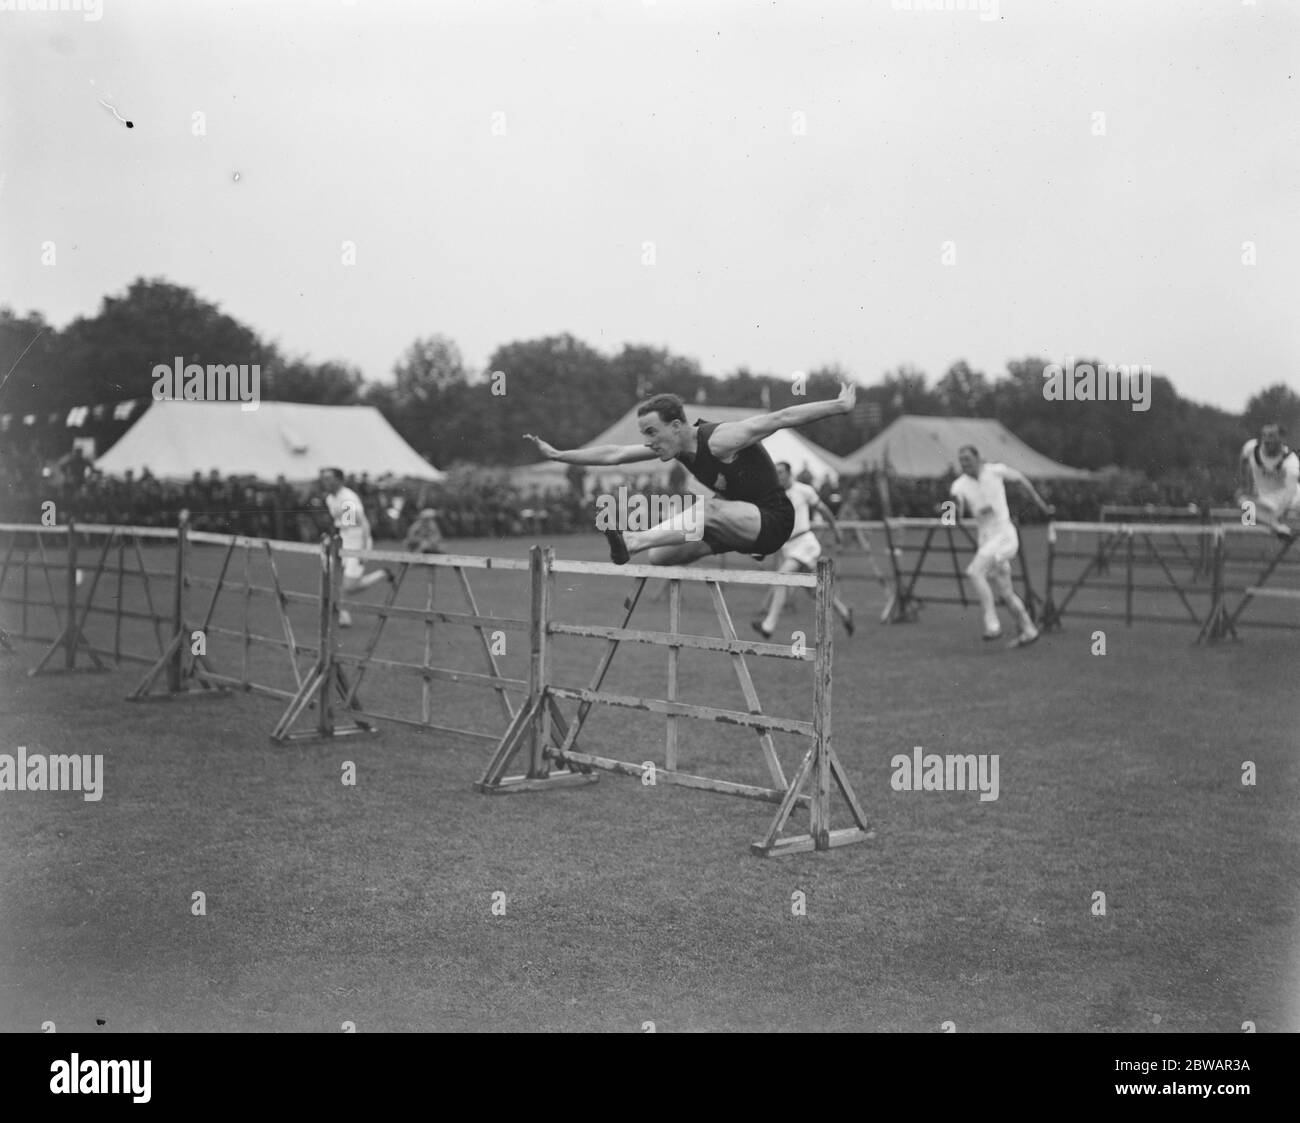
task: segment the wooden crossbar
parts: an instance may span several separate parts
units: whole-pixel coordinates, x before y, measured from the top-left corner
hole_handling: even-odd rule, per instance
[[[370,666],[415,678],[502,690],[512,689],[517,691],[527,688],[527,681],[504,676],[422,665],[418,663],[409,663],[340,651],[335,653],[334,660],[339,664],[361,668]],[[500,734],[493,734],[494,740]]]
[[[1114,523],[1062,522],[1053,521],[1049,524],[1049,541],[1053,532],[1083,533],[1105,535],[1146,535],[1155,534],[1186,535],[1194,537],[1213,536],[1225,527],[1194,523],[1182,524],[1135,523],[1118,522]]]
[[[82,534],[113,537],[126,536],[137,538],[152,538],[173,541],[177,535],[177,529],[107,524],[90,524],[76,523],[75,527],[77,532]]]
[[[811,722],[721,708],[592,690],[548,684],[548,692],[556,698],[675,716],[691,718],[753,728],[760,730],[776,730],[809,737],[813,736],[813,727]]]
[[[280,596],[284,601],[289,602],[317,604],[318,599],[317,595],[293,590],[282,590],[278,595],[275,588],[250,581],[243,581],[237,586],[248,595],[258,595],[272,597]],[[214,579],[198,575],[187,576],[186,585],[197,588],[210,589],[222,584]],[[246,546],[244,557],[248,558],[252,549]]]
[[[190,543],[212,544],[230,547],[251,547],[255,549],[265,547],[274,552],[318,555],[320,547],[316,544],[273,540],[242,535],[230,535],[212,532],[188,531],[187,538]]]
[[[63,525],[46,526],[38,524],[6,523],[0,523],[0,532],[22,532],[40,534],[67,535],[69,526]]]
[[[768,587],[776,586],[816,588],[817,580],[814,574],[782,574],[769,571],[743,570],[697,569],[679,566],[656,566],[631,563],[619,566],[612,563],[556,560],[550,572],[558,574],[584,574],[647,579],[651,578],[694,583],[721,582],[727,584],[744,584]]]
[[[1270,597],[1284,599],[1295,599],[1300,600],[1300,589],[1288,589],[1256,586],[1247,588],[1245,591],[1248,596],[1255,597]]]
[[[425,622],[436,622],[466,627],[519,632],[527,631],[528,621],[518,618],[490,616],[478,614],[381,604],[344,598],[339,600],[339,607],[355,614]]]
[[[418,567],[476,569],[493,569],[509,571],[528,571],[528,562],[519,559],[469,555],[445,554],[414,554],[409,552],[349,549],[341,549],[341,558],[356,558],[366,562],[404,564]]]
[[[805,649],[795,650],[794,646],[738,639],[730,640],[707,636],[685,635],[674,632],[664,632],[593,625],[577,625],[553,623],[547,626],[549,634],[593,638],[616,639],[623,641],[669,647],[674,651],[683,648],[765,656],[811,662],[815,657],[815,652]]]

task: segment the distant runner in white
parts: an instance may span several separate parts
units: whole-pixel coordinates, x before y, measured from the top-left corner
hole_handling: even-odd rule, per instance
[[[777,572],[781,573],[814,572],[822,551],[819,541],[811,528],[811,517],[814,512],[821,514],[834,534],[837,544],[842,544],[842,536],[832,511],[825,505],[812,487],[794,479],[789,462],[780,462],[776,465],[779,483],[794,507],[795,521],[790,536],[780,552]],[[776,585],[771,592],[766,617],[752,621],[752,626],[766,639],[771,639],[786,600],[786,587]],[[854,632],[853,611],[834,593],[832,606],[851,637]]]
[[[1284,443],[1285,429],[1278,423],[1262,425],[1259,438],[1247,441],[1242,449],[1239,467],[1239,488],[1236,497],[1239,504],[1245,499],[1254,499],[1257,521],[1273,530],[1283,540],[1290,541],[1295,533],[1283,519],[1300,520],[1300,457]]]
[[[342,471],[337,468],[325,468],[320,475],[321,488],[325,491],[325,502],[344,549],[367,550],[374,548],[370,526],[360,499],[354,491],[344,485]],[[385,567],[366,574],[363,560],[355,557],[344,557],[342,591],[346,594],[363,590],[381,582],[394,580],[392,572]],[[349,612],[339,609],[339,627],[350,627],[353,622]]]
[[[967,445],[960,448],[958,457],[962,473],[951,485],[950,494],[956,501],[960,518],[963,504],[973,513],[978,525],[978,549],[966,572],[977,592],[983,615],[983,638],[988,641],[1000,639],[1002,633],[995,605],[995,594],[1015,616],[1020,632],[1010,646],[1019,647],[1033,643],[1039,636],[1027,610],[1014,591],[1011,576],[1011,562],[1019,552],[1018,534],[1010,516],[1005,487],[1007,481],[1022,485],[1045,514],[1051,515],[1055,509],[1042,499],[1024,473],[1000,463],[984,463],[975,447]]]

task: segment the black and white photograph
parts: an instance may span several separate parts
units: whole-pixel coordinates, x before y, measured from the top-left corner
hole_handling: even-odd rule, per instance
[[[1248,1098],[1250,1036],[1300,1032],[1300,3],[1267,0],[0,0],[0,1031],[48,1037],[37,1089],[150,1103],[149,1041],[197,1035],[330,1034],[932,1034],[964,1036],[1106,1037],[1097,1100]]]

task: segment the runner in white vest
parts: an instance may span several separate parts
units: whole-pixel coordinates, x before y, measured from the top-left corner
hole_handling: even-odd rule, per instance
[[[361,501],[355,492],[343,484],[343,472],[337,468],[327,468],[321,471],[320,482],[325,494],[325,503],[345,550],[368,550],[373,548],[371,529]],[[346,594],[363,590],[383,581],[394,581],[394,576],[388,568],[382,568],[366,574],[364,560],[354,557],[344,557],[342,591]],[[353,622],[349,612],[339,609],[339,627],[350,627]]]
[[[1285,430],[1277,423],[1262,425],[1259,438],[1247,441],[1242,449],[1239,467],[1239,489],[1236,497],[1239,504],[1244,500],[1254,501],[1257,522],[1270,528],[1281,538],[1288,541],[1295,535],[1289,524],[1300,519],[1300,457],[1284,443]]]
[[[1010,646],[1017,647],[1033,643],[1039,635],[1026,608],[1014,591],[1011,575],[1011,562],[1019,553],[1019,537],[1010,515],[1005,488],[1006,481],[1022,484],[1046,515],[1055,510],[1042,499],[1024,474],[1004,464],[983,462],[977,450],[969,445],[959,449],[959,462],[962,474],[951,484],[950,493],[957,502],[959,518],[964,504],[974,516],[978,526],[978,549],[966,571],[979,597],[983,620],[983,638],[990,641],[1000,639],[1002,632],[995,605],[995,594],[1012,612],[1019,626],[1019,634]]]

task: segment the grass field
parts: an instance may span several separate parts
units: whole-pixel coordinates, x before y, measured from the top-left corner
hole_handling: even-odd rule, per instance
[[[1241,644],[1193,647],[1195,628],[1074,620],[1025,651],[980,642],[974,610],[932,605],[912,625],[879,626],[882,591],[872,580],[844,580],[840,591],[860,611],[856,638],[835,637],[834,743],[877,833],[872,841],[835,851],[762,860],[747,853],[773,815],[769,805],[611,776],[584,788],[488,798],[472,791],[492,745],[388,724],[378,737],[276,745],[267,737],[284,703],[240,694],[127,704],[144,666],[27,678],[42,644],[0,656],[2,751],[104,754],[104,797],[0,791],[0,1027],[10,1029],[207,1030],[471,1030],[786,1030],[991,1031],[1223,1031],[1300,1029],[1300,798],[1295,632],[1244,630]],[[1000,797],[983,803],[973,792],[894,792],[890,758],[920,745],[928,752],[999,754]],[[759,782],[765,775],[755,738],[742,729],[682,721],[682,769]],[[586,749],[635,760],[662,759],[663,720],[625,711],[597,711],[582,738]],[[750,659],[760,698],[773,715],[810,717],[811,666]],[[727,656],[682,654],[683,700],[723,706],[744,704]],[[614,624],[628,579],[560,579],[561,617]],[[505,721],[492,691],[435,683],[435,720],[499,733]],[[665,652],[623,647],[604,686],[615,692],[663,696]],[[526,574],[472,573],[481,612],[526,616]],[[417,716],[420,679],[371,671],[361,692],[368,707]],[[474,632],[442,627],[433,640],[434,663],[483,671]],[[585,686],[602,644],[575,640],[555,643],[556,679]],[[406,621],[385,633],[378,655],[419,662],[425,629]],[[253,677],[289,689],[295,680],[285,651],[250,652]],[[317,563],[301,554],[276,560],[286,588],[313,590]],[[707,596],[693,588],[685,596],[684,629],[719,633]],[[220,671],[243,676],[241,644],[212,636],[208,657]],[[762,593],[735,586],[727,600],[742,636]],[[525,540],[455,542],[462,552],[524,557]],[[557,539],[561,558],[602,558],[601,539]],[[527,637],[510,631],[502,667],[523,678]],[[247,607],[259,633],[281,634],[267,597]],[[121,634],[127,648],[154,645],[151,626],[135,620]],[[299,642],[312,642],[311,607],[301,603],[290,614]],[[811,628],[811,602],[800,593],[783,626]],[[236,627],[245,608],[239,599],[219,602],[215,621]],[[464,610],[452,577],[438,577],[438,604]],[[667,603],[646,602],[634,620],[663,627]],[[413,576],[398,603],[422,606],[426,590]],[[195,572],[216,570],[218,550],[196,550]],[[345,645],[363,648],[368,624],[360,616]],[[123,602],[143,607],[139,582],[125,580]],[[778,740],[788,769],[803,744]],[[112,620],[100,617],[95,634],[111,648]],[[1039,579],[1043,541],[1026,535]],[[166,581],[150,589],[157,606],[171,603]],[[356,762],[356,786],[340,782],[344,761]],[[206,916],[191,915],[193,892],[206,894]],[[1093,655],[1095,628],[1106,630],[1106,655]],[[1243,761],[1255,762],[1257,783],[1242,784]],[[806,895],[806,916],[792,915],[792,894]],[[5,604],[0,619],[12,633],[17,609]],[[505,915],[493,915],[493,893],[505,893]],[[145,552],[163,570],[167,551]]]

